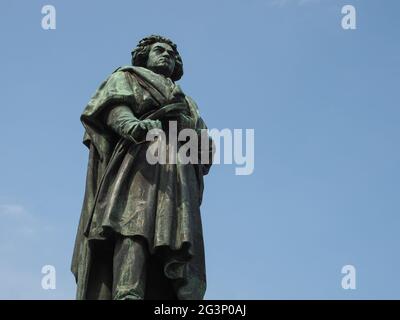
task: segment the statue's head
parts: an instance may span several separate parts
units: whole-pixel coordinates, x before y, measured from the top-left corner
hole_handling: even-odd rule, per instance
[[[144,67],[170,78],[174,81],[179,80],[183,74],[183,64],[176,45],[170,39],[157,35],[151,35],[140,40],[136,48],[132,52],[132,65],[137,66]]]

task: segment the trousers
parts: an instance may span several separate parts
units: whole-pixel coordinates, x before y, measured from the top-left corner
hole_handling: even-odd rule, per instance
[[[146,240],[141,237],[131,237],[118,235],[111,241],[97,240],[93,241],[92,248],[95,252],[91,265],[86,299],[93,300],[115,300],[160,299],[176,300],[175,288],[178,283],[166,278],[164,274],[163,267],[164,256],[161,250],[161,254],[154,256],[150,256]]]

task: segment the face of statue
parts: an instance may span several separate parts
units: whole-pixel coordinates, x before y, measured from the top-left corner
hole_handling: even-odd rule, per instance
[[[158,42],[151,45],[149,53],[146,67],[151,70],[159,74],[161,74],[167,77],[171,76],[174,70],[175,66],[175,53],[171,46],[165,43]]]

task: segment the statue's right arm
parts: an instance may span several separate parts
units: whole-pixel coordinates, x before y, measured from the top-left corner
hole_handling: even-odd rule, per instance
[[[140,120],[135,116],[130,107],[123,105],[119,105],[113,107],[106,115],[105,121],[107,126],[120,136],[125,138],[133,142],[138,143],[144,141],[147,131],[153,128],[161,128],[161,122],[157,120]]]

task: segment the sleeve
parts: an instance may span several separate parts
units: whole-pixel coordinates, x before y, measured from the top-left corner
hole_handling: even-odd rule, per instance
[[[105,116],[109,114],[111,109],[116,106],[125,106],[132,109],[136,106],[135,91],[136,83],[131,78],[127,72],[117,69],[101,84],[94,94],[85,108],[81,116],[81,120],[85,130],[83,142],[88,148],[93,144],[101,159],[106,161],[111,154],[117,141],[114,139],[120,137],[110,127],[106,125]],[[120,114],[116,110],[113,114]],[[114,129],[118,126],[114,124]],[[127,127],[123,126],[127,131]]]
[[[146,134],[146,132],[140,124],[140,120],[136,118],[130,107],[123,105],[114,106],[110,111],[106,113],[105,118],[105,122],[107,126],[120,136],[135,143],[140,143],[144,141]]]

